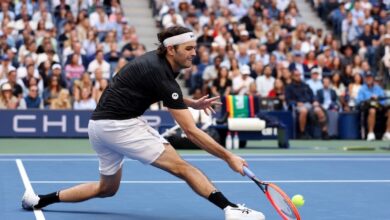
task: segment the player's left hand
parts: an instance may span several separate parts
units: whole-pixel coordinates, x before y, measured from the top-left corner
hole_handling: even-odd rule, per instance
[[[213,98],[208,98],[209,96],[207,95],[197,100],[193,100],[192,106],[191,107],[195,109],[201,110],[202,109],[208,115],[209,115],[209,111],[213,113],[215,113],[215,111],[212,106],[215,105],[222,105],[222,103],[218,100],[220,100],[220,96],[212,97]]]

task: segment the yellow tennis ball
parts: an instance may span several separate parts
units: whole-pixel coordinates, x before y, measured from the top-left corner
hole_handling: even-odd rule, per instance
[[[292,200],[291,200],[294,205],[298,208],[302,206],[303,206],[305,201],[303,196],[298,194],[296,196],[295,194],[292,198]]]

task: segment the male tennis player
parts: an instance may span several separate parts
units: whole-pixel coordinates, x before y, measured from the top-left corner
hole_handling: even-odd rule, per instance
[[[100,182],[86,183],[45,195],[37,195],[28,191],[23,195],[22,206],[26,209],[40,209],[50,204],[58,202],[79,202],[98,197],[110,197],[116,193],[120,184],[124,157],[134,159],[146,164],[150,164],[168,172],[184,180],[198,194],[224,210],[226,220],[265,220],[264,214],[231,202],[219,191],[202,172],[182,159],[171,145],[142,119],[141,116],[151,104],[161,100],[184,131],[189,139],[211,154],[216,156],[227,162],[231,169],[243,175],[243,166],[247,165],[244,159],[226,150],[201,130],[197,128],[187,106],[212,112],[212,105],[219,104],[219,97],[211,98],[203,97],[197,100],[184,98],[179,86],[175,80],[181,69],[191,67],[195,54],[196,40],[195,36],[189,29],[182,27],[171,27],[158,34],[158,39],[161,44],[156,51],[152,51],[130,62],[120,70],[103,94],[93,114],[88,126],[89,140],[99,159]]]

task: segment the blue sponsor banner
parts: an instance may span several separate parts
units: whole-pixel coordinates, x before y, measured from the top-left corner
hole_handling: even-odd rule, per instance
[[[92,111],[80,111],[74,110],[70,111],[60,110],[0,110],[0,137],[88,137],[88,129],[87,131],[88,124]],[[163,125],[174,125],[174,121],[169,112],[165,111],[147,111],[143,116],[152,127],[157,128]]]

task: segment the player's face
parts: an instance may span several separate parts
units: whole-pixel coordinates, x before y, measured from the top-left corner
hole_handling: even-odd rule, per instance
[[[175,63],[180,69],[184,68],[188,68],[192,66],[192,61],[196,54],[195,47],[196,49],[196,45],[195,41],[192,41],[179,45],[175,51],[174,58]]]

